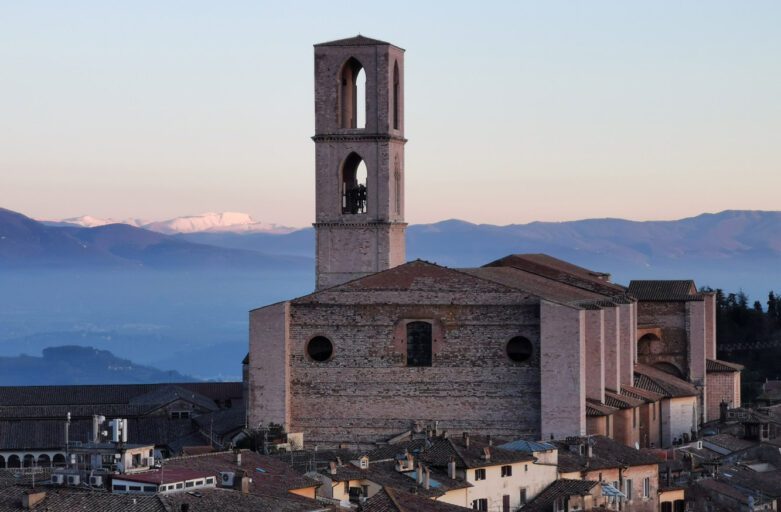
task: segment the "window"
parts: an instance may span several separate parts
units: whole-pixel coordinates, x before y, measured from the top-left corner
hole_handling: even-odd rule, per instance
[[[655,403],[652,403],[652,419],[655,420],[656,420],[656,413],[657,403],[653,402]]]
[[[146,484],[143,488],[144,492],[148,492],[153,493],[157,490],[155,486],[146,486]]]
[[[632,410],[633,422],[633,428],[637,428],[637,408],[633,408]]]
[[[512,466],[508,465],[503,465],[505,466],[501,466],[501,477],[508,477],[512,476]]]
[[[195,485],[198,486],[203,486],[204,484],[204,480],[197,480],[196,482],[195,480]]]
[[[194,486],[194,482],[192,481],[187,481],[189,482],[185,482],[185,487],[189,488]]]
[[[480,499],[476,499],[472,501],[472,508],[473,510],[484,511],[488,511],[488,502],[487,498],[482,498]]]
[[[360,62],[354,58],[350,58],[343,66],[340,78],[340,82],[341,92],[340,96],[341,106],[341,128],[365,128],[365,120],[366,75]]]
[[[650,477],[646,477],[643,481],[643,497],[646,498],[650,498],[651,496],[651,484]]]
[[[533,350],[533,346],[530,340],[522,336],[516,336],[509,340],[506,346],[506,354],[511,361],[519,363],[526,361],[532,356]]]
[[[306,349],[307,353],[311,359],[317,362],[324,362],[330,359],[333,353],[333,346],[330,340],[323,336],[316,336],[309,341]]]
[[[342,214],[359,214],[366,213],[367,209],[368,193],[367,184],[368,172],[365,162],[357,153],[353,152],[347,156],[342,165],[342,181],[341,185],[342,201]]]
[[[508,495],[503,495],[502,504],[502,512],[510,512],[510,496]]]
[[[527,503],[527,489],[523,488],[521,489],[520,490],[520,505],[526,505]]]
[[[401,213],[402,188],[401,183],[401,170],[399,160],[397,155],[394,161],[394,187],[395,209],[395,213],[399,216]]]
[[[393,79],[393,129],[398,130],[400,125],[399,120],[400,107],[399,103],[400,97],[400,82],[398,62],[394,62]]]
[[[432,366],[432,326],[429,322],[417,321],[407,323],[407,366],[414,367],[421,367]]]
[[[480,468],[475,470],[475,480],[477,481],[486,479],[486,472],[485,468]]]
[[[211,485],[215,483],[215,479],[212,477],[210,477],[206,479],[206,483],[207,485]]]
[[[625,490],[624,494],[626,495],[626,500],[631,501],[633,497],[632,480],[630,479],[626,479],[625,482]]]
[[[129,492],[130,491],[135,491],[140,492],[141,490],[141,486],[136,486],[132,485],[128,487]]]
[[[181,483],[182,482],[176,484],[176,489],[183,489],[184,485],[185,484]]]
[[[125,485],[116,484],[113,486],[113,490],[116,491],[125,491],[127,490],[127,486]]]

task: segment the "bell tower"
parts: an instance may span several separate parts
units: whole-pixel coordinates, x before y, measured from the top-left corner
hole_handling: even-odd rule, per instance
[[[391,44],[359,36],[315,45],[315,134],[313,138],[316,149],[316,289],[322,289],[399,265],[405,261],[404,182],[404,70],[403,66],[404,50]]]

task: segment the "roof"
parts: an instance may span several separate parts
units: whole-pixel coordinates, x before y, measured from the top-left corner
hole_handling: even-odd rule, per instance
[[[608,416],[613,414],[619,410],[618,408],[608,406],[597,401],[592,399],[587,399],[586,404],[586,411],[587,417],[599,417]]]
[[[666,396],[666,395],[649,390],[623,384],[621,386],[621,395],[632,397],[643,400],[648,403],[658,402]]]
[[[241,450],[241,465],[236,465],[236,456],[234,452],[220,452],[167,459],[165,461],[164,470],[180,468],[205,472],[217,476],[222,471],[232,471],[243,470],[251,475],[250,493],[261,495],[287,495],[289,490],[306,488],[318,486],[319,482],[304,476],[295,471],[287,464],[273,457],[256,453],[246,450]]]
[[[46,492],[45,499],[34,509],[51,512],[71,512],[79,510],[98,510],[102,512],[162,512],[166,511],[161,501],[155,496],[116,494],[105,492],[96,492],[84,489],[68,487],[37,487]],[[0,512],[17,511],[22,510],[21,503],[22,496],[30,487],[15,485],[0,488]]]
[[[629,294],[633,296],[640,301],[696,301],[703,300],[703,296],[698,293],[696,286],[693,280],[634,280],[630,282],[628,289]]]
[[[84,405],[93,406],[105,404],[129,404],[133,398],[173,385],[169,383],[152,384],[106,385],[40,386],[0,386],[0,406],[66,405]],[[175,383],[176,387],[182,388],[207,397],[213,400],[240,399],[243,394],[243,382],[209,382],[199,383]]]
[[[162,470],[156,470],[138,473],[116,475],[113,479],[153,484],[165,484],[205,478],[213,475],[206,471],[200,471],[183,468],[170,468],[166,467]]]
[[[609,282],[609,274],[598,272],[583,268],[545,254],[513,254],[487,264],[485,267],[511,267],[556,281],[607,296],[624,297],[626,293],[625,287]]]
[[[329,46],[367,46],[390,45],[390,43],[375,39],[366,37],[360,34],[356,36],[337,40],[336,40],[315,44],[314,47]]]
[[[583,438],[583,443],[587,440],[592,443],[592,456],[588,457],[572,451],[567,442],[557,441],[556,444],[559,448],[558,457],[559,470],[565,473],[630,466],[658,465],[661,461],[657,456],[650,452],[642,451],[619,443],[605,436],[597,435]]]
[[[582,496],[590,494],[592,490],[599,482],[595,481],[565,479],[561,479],[554,482],[546,488],[523,508],[524,512],[545,511],[547,512],[558,499],[573,496]]]
[[[205,489],[198,489],[193,492],[179,492],[160,495],[159,500],[170,508],[167,510],[180,511],[182,504],[188,504],[190,510],[194,512],[205,511],[255,512],[311,512],[331,509],[314,500],[295,495],[279,496],[261,496],[253,494],[244,495],[240,492],[221,488],[209,488]],[[132,508],[126,511],[131,512]]]
[[[471,510],[466,508],[438,501],[418,495],[413,494],[389,487],[385,487],[378,492],[359,507],[359,512],[457,512]]]
[[[711,372],[739,372],[743,370],[744,366],[739,364],[720,360],[716,359],[707,359],[706,364],[706,371],[710,373]]]
[[[623,392],[620,394],[605,390],[605,404],[613,408],[624,409],[634,408],[644,404],[644,400],[625,395]]]
[[[516,451],[520,451],[530,453],[548,451],[558,449],[555,445],[546,442],[540,441],[539,442],[523,440],[517,440],[499,445],[499,448]]]
[[[634,381],[635,387],[663,395],[668,398],[694,396],[698,396],[699,392],[695,386],[681,379],[654,367],[637,363],[634,369]]]
[[[184,400],[207,410],[214,410],[218,409],[215,401],[192,390],[186,389],[180,386],[171,384],[160,387],[144,394],[133,397],[129,400],[131,404],[141,404],[159,407],[178,400]]]
[[[718,435],[709,436],[702,438],[703,443],[708,443],[721,448],[730,452],[730,453],[739,451],[750,448],[756,445],[757,443],[739,438],[730,434],[716,434]]]
[[[504,449],[498,446],[493,446],[487,437],[470,435],[468,448],[462,435],[446,439],[440,438],[433,440],[432,446],[421,453],[420,459],[435,466],[446,467],[451,458],[455,459],[458,468],[475,468],[522,462],[533,462],[535,459],[531,454],[519,451]],[[486,450],[488,450],[489,458],[485,458]]]

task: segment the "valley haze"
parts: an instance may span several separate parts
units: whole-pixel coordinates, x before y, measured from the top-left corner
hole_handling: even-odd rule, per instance
[[[0,209],[0,357],[37,356],[48,347],[75,345],[110,351],[115,356],[164,370],[172,368],[201,379],[240,379],[240,363],[247,351],[247,312],[256,306],[311,292],[314,282],[314,230],[309,228],[295,230],[257,221],[242,213],[216,213],[138,224],[106,224],[107,220],[88,217],[41,222],[9,210]],[[455,268],[482,265],[511,253],[546,253],[588,268],[611,272],[613,281],[626,285],[631,279],[657,279],[694,278],[699,285],[734,291],[742,290],[763,303],[770,289],[781,289],[781,211],[728,211],[671,221],[633,221],[618,219],[593,219],[565,222],[537,222],[499,226],[455,220],[409,226],[407,237],[408,260],[422,259]]]

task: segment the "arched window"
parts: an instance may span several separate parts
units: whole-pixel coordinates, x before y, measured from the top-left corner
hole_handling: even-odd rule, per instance
[[[341,128],[365,128],[366,116],[366,75],[360,62],[354,58],[350,58],[343,66],[340,76],[340,84],[341,92],[340,96],[341,106]]]
[[[23,467],[27,468],[35,466],[34,465],[35,461],[35,457],[31,454],[26,454],[23,459]]]
[[[361,157],[355,153],[350,153],[343,163],[342,170],[342,214],[353,214],[366,213],[368,193],[367,186],[367,169],[365,163]]]
[[[40,467],[50,467],[51,465],[51,460],[48,454],[42,454],[38,456],[37,465]]]
[[[66,460],[64,454],[59,453],[54,455],[53,460],[53,466],[58,467],[62,467],[66,465]]]
[[[394,185],[395,207],[395,213],[400,216],[401,213],[402,190],[401,181],[401,171],[398,156],[396,156],[394,163]]]
[[[421,367],[432,366],[432,326],[430,322],[415,321],[407,324],[406,328],[407,332],[407,366],[416,367]]]
[[[393,80],[393,124],[393,129],[398,130],[400,125],[399,120],[400,107],[399,103],[400,89],[400,83],[398,63],[394,61]]]
[[[21,467],[21,462],[19,456],[14,454],[15,455],[10,455],[8,458],[7,467],[10,468],[17,468]]]
[[[650,355],[660,350],[659,342],[661,341],[659,337],[652,333],[648,333],[643,336],[638,340],[637,347],[637,351],[638,355]]]

